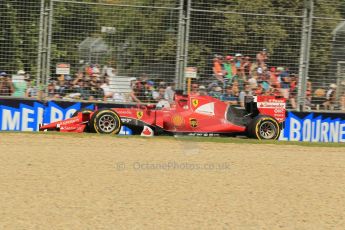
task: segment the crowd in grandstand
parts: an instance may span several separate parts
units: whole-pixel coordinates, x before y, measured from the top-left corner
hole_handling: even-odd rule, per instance
[[[274,67],[268,65],[269,57],[265,48],[256,55],[255,61],[251,61],[251,58],[238,53],[233,56],[225,56],[216,55],[213,60],[213,74],[216,80],[208,87],[209,91],[209,95],[220,98],[222,100],[227,101],[231,104],[243,106],[244,96],[251,95],[271,95],[283,97],[287,99],[288,108],[297,109],[298,75],[289,71],[288,67],[280,66]],[[336,93],[337,85],[331,84],[327,90],[318,88],[313,93],[312,84],[309,80],[307,84],[306,99],[305,104],[308,109],[333,109],[338,106],[340,109],[345,110],[345,94],[341,96],[339,105],[336,101]]]
[[[273,67],[268,67],[268,52],[264,49],[256,55],[254,62],[250,57],[238,53],[233,56],[225,56],[215,55],[213,62],[213,78],[209,81],[196,80],[191,86],[190,95],[208,95],[219,99],[233,105],[243,107],[245,96],[264,95],[269,95],[280,96],[286,98],[288,103],[288,108],[297,109],[297,93],[298,78],[297,74],[290,72],[288,68],[283,66]],[[172,102],[172,97],[175,85],[168,85],[164,82],[160,82],[156,85],[154,81],[149,80],[146,76],[135,79],[131,82],[132,91],[130,98],[135,102],[141,102],[145,103],[156,102],[162,100]],[[345,92],[340,98],[339,105],[336,101],[336,93],[337,85],[331,84],[327,90],[320,88],[312,91],[312,83],[308,80],[307,85],[306,100],[305,104],[308,109],[329,109],[333,110],[337,107],[342,110],[345,110]]]
[[[141,103],[158,103],[158,106],[167,107],[173,103],[175,88],[175,83],[153,80],[145,74],[131,79],[130,84],[131,91],[128,95],[113,91],[109,84],[110,77],[115,75],[115,69],[105,66],[102,68],[98,65],[88,65],[84,69],[73,76],[67,75],[59,75],[51,79],[45,89],[39,90],[28,74],[21,70],[16,74],[16,80],[12,80],[10,76],[4,72],[0,72],[0,96],[37,97],[43,96],[52,99],[76,99],[92,101],[130,102]],[[233,56],[229,55],[224,57],[219,55],[214,56],[212,69],[213,74],[208,81],[195,80],[190,89],[190,94],[195,95],[208,95],[219,99],[232,105],[244,107],[244,96],[259,95],[269,95],[280,96],[286,98],[288,103],[288,108],[297,109],[297,93],[298,77],[296,73],[291,73],[287,67],[280,66],[274,67],[268,65],[269,56],[264,48],[256,56],[253,61],[250,57],[237,53]],[[328,89],[317,88],[313,90],[312,83],[308,81],[307,84],[306,103],[306,107],[312,109],[335,109],[345,110],[345,93],[340,96],[340,100],[336,102],[336,95],[337,85],[331,84]]]

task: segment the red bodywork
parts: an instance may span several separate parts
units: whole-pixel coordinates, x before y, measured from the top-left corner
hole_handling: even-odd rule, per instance
[[[239,117],[231,114],[230,106],[224,102],[209,96],[197,96],[175,95],[175,104],[170,108],[156,109],[150,106],[141,106],[129,108],[111,108],[119,115],[124,126],[131,126],[136,125],[142,127],[145,125],[169,133],[197,133],[220,134],[243,133],[246,131],[246,123],[248,119],[243,118],[246,116]],[[258,114],[271,116],[281,123],[285,120],[285,99],[272,96],[258,96],[253,98],[253,103],[257,108]],[[48,130],[58,130],[61,132],[84,132],[87,125],[93,114],[94,113],[80,113],[75,117],[41,126],[39,131]],[[240,120],[240,122],[234,122],[228,118],[232,116],[236,117],[234,119]]]

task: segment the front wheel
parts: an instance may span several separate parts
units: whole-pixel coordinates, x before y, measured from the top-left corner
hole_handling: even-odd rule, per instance
[[[249,124],[247,128],[248,134],[251,137],[261,140],[276,140],[279,138],[281,130],[279,125],[277,121],[273,118],[268,116],[258,116]]]
[[[103,109],[95,112],[92,116],[90,120],[90,128],[92,132],[94,132],[102,134],[118,134],[120,131],[122,124],[121,125],[121,120],[118,114],[114,111],[110,109]]]
[[[90,114],[94,111],[92,110],[87,108],[83,108],[79,110],[73,113],[74,114],[70,117],[75,117],[80,113],[86,114]]]

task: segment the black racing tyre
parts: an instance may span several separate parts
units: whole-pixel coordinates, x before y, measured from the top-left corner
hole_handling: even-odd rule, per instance
[[[279,138],[281,130],[279,123],[272,117],[268,116],[261,116],[263,115],[255,117],[252,122],[249,124],[247,128],[248,136],[256,139],[263,140],[276,140]]]
[[[73,113],[72,117],[76,117],[78,114],[78,113],[82,112],[85,113],[89,113],[89,114],[93,112],[93,110],[85,108],[78,110],[77,111]]]
[[[102,134],[117,134],[120,132],[122,124],[119,115],[114,111],[110,109],[103,109],[96,111],[92,116],[89,123],[91,133],[92,132],[94,132]]]

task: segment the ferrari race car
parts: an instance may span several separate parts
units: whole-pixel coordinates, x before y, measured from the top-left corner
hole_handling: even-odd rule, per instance
[[[254,96],[245,98],[245,108],[235,107],[217,99],[209,96],[191,96],[178,93],[175,96],[175,102],[173,106],[169,108],[157,108],[153,105],[144,105],[128,108],[122,108],[100,109],[95,111],[84,109],[75,113],[72,118],[44,125],[40,125],[40,131],[45,131],[74,132],[78,133],[85,132],[91,132],[103,134],[118,134],[122,126],[126,126],[132,130],[132,134],[139,134],[148,136],[157,135],[176,135],[207,136],[233,136],[240,135],[258,139],[278,139],[286,116],[285,105],[285,99],[272,96]]]

